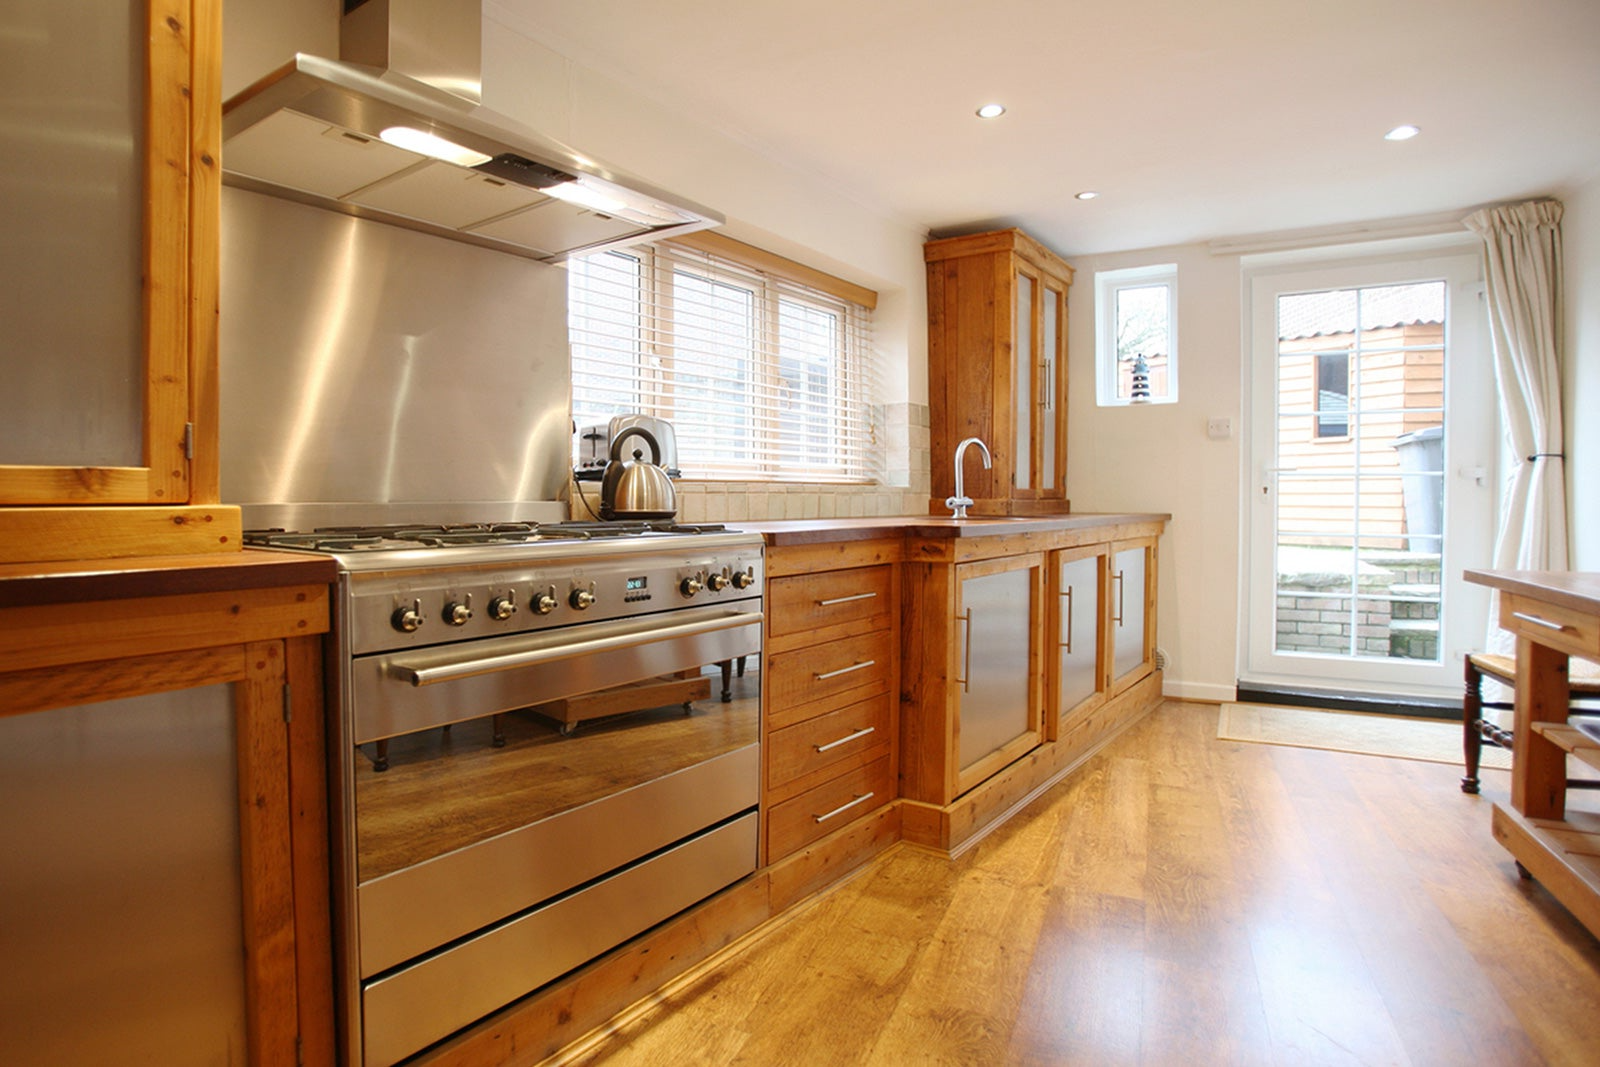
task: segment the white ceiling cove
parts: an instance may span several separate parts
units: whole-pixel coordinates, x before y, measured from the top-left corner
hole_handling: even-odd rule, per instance
[[[1561,192],[1600,172],[1600,0],[1056,0],[804,0],[681,0],[659,5],[629,0],[497,0],[498,7],[552,49],[881,209],[938,235],[1018,224],[1066,256],[1462,210],[1490,202]],[[1402,122],[1422,127],[1415,140],[1391,144],[1381,134]],[[998,120],[980,121],[973,112],[990,101],[1009,108]],[[1089,202],[1073,198],[1082,189],[1102,194]]]

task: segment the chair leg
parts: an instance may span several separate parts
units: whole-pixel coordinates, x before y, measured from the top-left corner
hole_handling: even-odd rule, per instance
[[[1461,791],[1470,794],[1479,794],[1479,771],[1481,754],[1482,738],[1479,726],[1482,714],[1481,674],[1469,657],[1464,657],[1465,679],[1463,706],[1463,747],[1465,774],[1460,783]]]

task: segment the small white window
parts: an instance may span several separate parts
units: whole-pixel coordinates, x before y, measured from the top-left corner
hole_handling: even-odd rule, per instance
[[[1165,264],[1095,273],[1097,360],[1097,395],[1100,406],[1175,402],[1177,398],[1176,264]]]

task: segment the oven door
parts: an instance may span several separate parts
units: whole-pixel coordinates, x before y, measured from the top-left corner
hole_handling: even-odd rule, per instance
[[[364,1063],[394,1062],[536,988],[756,869],[759,786],[759,702],[760,600],[358,658],[351,660],[347,706],[349,799],[353,806],[354,964],[360,986]]]

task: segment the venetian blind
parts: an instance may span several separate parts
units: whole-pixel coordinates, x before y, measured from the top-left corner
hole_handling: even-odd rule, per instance
[[[717,242],[661,242],[569,260],[569,336],[572,352],[573,420],[580,426],[604,422],[615,414],[642,413],[670,420],[676,435],[679,467],[686,478],[866,481],[880,434],[876,421],[876,366],[871,335],[873,294],[841,282],[821,289],[816,272],[782,271],[782,260],[761,253],[733,258],[742,246],[722,238]]]

